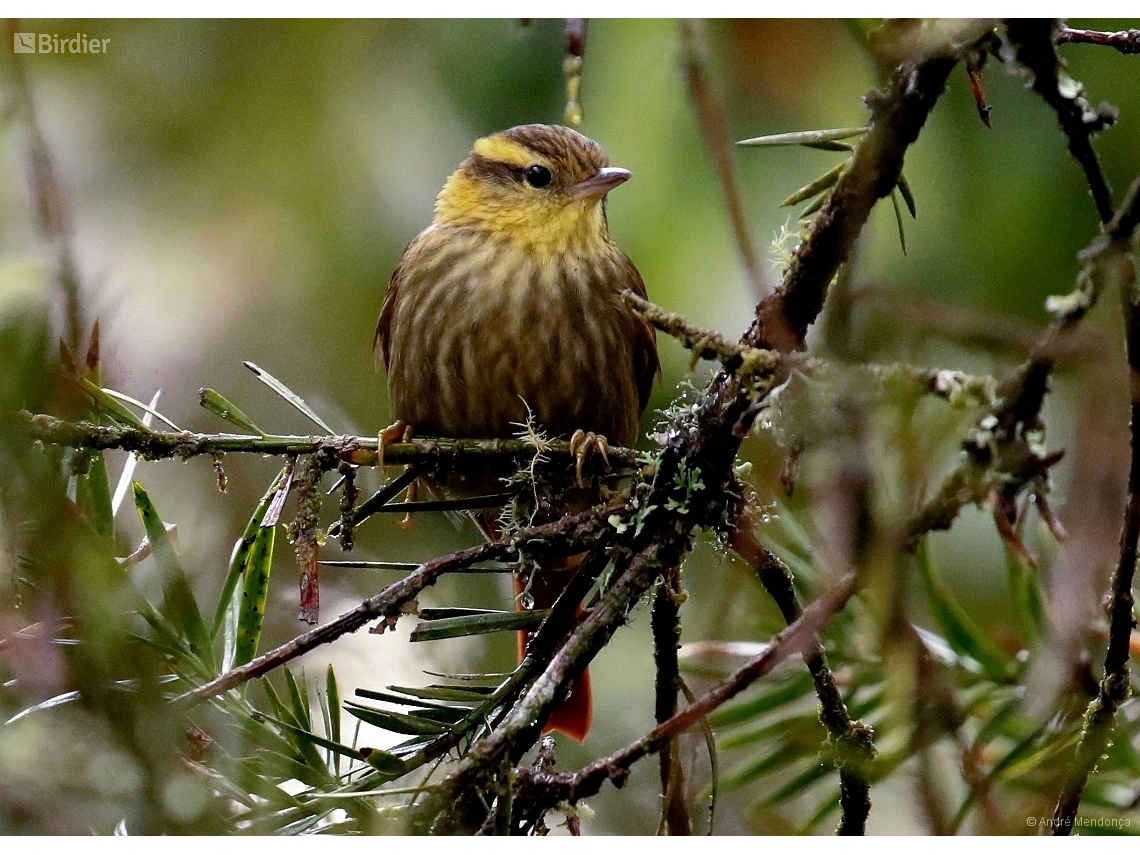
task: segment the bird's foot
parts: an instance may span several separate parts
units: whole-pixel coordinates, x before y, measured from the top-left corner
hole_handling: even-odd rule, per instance
[[[383,475],[385,464],[385,451],[388,446],[396,443],[409,441],[415,432],[411,425],[407,425],[403,420],[398,420],[380,431],[377,436],[378,444],[378,467]]]
[[[378,433],[378,466],[385,481],[387,480],[384,470],[385,464],[385,449],[392,444],[409,442],[414,437],[414,428],[402,420],[398,420]],[[416,501],[418,481],[411,481],[406,490],[406,499],[410,502]],[[413,514],[409,511],[398,524],[403,529],[407,529],[412,525]]]
[[[589,454],[593,452],[600,453],[607,468],[611,467],[608,455],[609,444],[605,436],[596,434],[592,431],[588,432],[579,429],[574,432],[570,440],[570,453],[576,460],[576,481],[579,487],[583,487],[582,474],[582,467]]]

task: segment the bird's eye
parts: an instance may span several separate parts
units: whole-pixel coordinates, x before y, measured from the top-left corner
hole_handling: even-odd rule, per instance
[[[552,179],[552,175],[549,169],[540,165],[531,165],[525,171],[524,176],[527,183],[531,186],[537,188],[541,188],[549,185]]]

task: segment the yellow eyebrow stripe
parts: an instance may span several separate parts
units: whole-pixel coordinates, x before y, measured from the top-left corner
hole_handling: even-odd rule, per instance
[[[478,139],[474,146],[474,154],[488,159],[519,167],[524,167],[543,160],[524,146],[498,135]]]

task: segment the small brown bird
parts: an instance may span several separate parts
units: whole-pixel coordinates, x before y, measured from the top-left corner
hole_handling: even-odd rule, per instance
[[[654,331],[619,296],[626,289],[645,297],[641,274],[608,234],[605,194],[631,177],[629,171],[612,167],[598,144],[575,131],[561,126],[524,125],[480,139],[437,197],[434,221],[409,244],[390,282],[375,337],[376,355],[384,361],[394,416],[417,434],[465,438],[494,438],[515,436],[530,417],[550,437],[571,438],[581,458],[588,444],[604,450],[607,439],[621,446],[633,446],[654,379],[659,372]],[[592,718],[588,673],[583,675],[546,725],[582,741]],[[551,606],[573,572],[536,572],[530,591],[537,609]],[[490,514],[475,519],[488,538],[498,536]]]

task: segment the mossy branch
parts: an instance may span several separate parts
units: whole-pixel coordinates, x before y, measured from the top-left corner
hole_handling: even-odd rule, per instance
[[[377,437],[351,436],[329,436],[208,434],[186,431],[176,432],[69,422],[49,415],[21,412],[31,440],[57,446],[95,450],[118,449],[137,453],[149,460],[170,459],[230,453],[250,453],[281,456],[311,455],[367,466],[379,464]],[[384,452],[384,464],[407,464],[426,463],[443,467],[489,458],[530,459],[539,450],[570,456],[570,443],[560,440],[544,441],[540,450],[531,439],[470,439],[423,438],[386,445]],[[645,461],[644,455],[634,450],[611,446],[607,451],[611,461],[626,467],[636,467]]]

